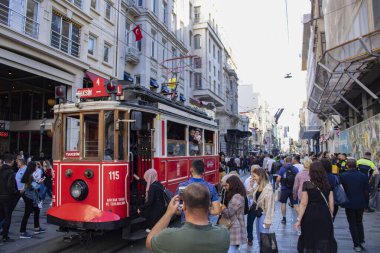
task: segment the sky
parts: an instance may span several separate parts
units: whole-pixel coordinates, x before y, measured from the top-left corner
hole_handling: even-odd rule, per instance
[[[239,84],[254,84],[254,92],[261,92],[261,97],[268,102],[273,114],[281,107],[285,108],[284,112],[280,119],[279,124],[290,127],[290,136],[298,140],[299,122],[299,110],[302,106],[302,102],[306,99],[306,87],[305,82],[306,72],[301,71],[301,59],[303,26],[302,22],[303,14],[310,13],[310,0],[287,0],[289,29],[289,41],[288,38],[285,0],[266,0],[262,1],[254,0],[215,0],[218,9],[219,23],[223,34],[232,50],[233,57],[238,69]],[[292,78],[287,79],[283,77],[288,73],[292,73]]]

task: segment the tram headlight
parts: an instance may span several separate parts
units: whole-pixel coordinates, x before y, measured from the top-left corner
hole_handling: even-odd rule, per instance
[[[70,193],[73,198],[78,201],[81,201],[85,199],[88,195],[88,187],[86,183],[82,180],[75,180],[72,184],[70,188]]]

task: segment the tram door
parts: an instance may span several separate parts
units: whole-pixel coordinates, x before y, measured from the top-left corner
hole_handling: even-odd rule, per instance
[[[147,113],[136,111],[131,111],[131,120],[134,120],[134,122],[130,124],[130,149],[131,147],[130,162],[131,170],[133,173],[131,176],[131,201],[132,213],[136,214],[138,206],[144,205],[145,199],[146,188],[143,179],[145,171],[151,168],[153,163],[152,158],[151,136],[153,124],[153,120],[155,115]],[[140,180],[137,180],[133,175],[137,175]]]

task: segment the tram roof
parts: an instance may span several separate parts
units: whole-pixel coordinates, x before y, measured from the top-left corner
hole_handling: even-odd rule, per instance
[[[215,128],[217,124],[214,119],[210,117],[204,112],[197,109],[169,99],[160,94],[151,91],[143,87],[133,87],[133,89],[128,88],[124,89],[131,92],[127,95],[134,95],[134,99],[128,99],[116,101],[107,100],[95,101],[86,101],[78,103],[62,103],[58,105],[55,105],[54,109],[55,113],[61,112],[70,113],[74,113],[80,111],[103,110],[110,110],[118,108],[123,108],[139,110],[152,113],[161,113],[171,118],[179,119],[183,123],[190,123],[191,122],[209,126]],[[138,100],[137,97],[141,97]],[[141,99],[142,96],[145,99]]]

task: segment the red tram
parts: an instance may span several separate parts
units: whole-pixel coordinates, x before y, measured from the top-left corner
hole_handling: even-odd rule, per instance
[[[53,207],[48,210],[47,217],[49,223],[57,225],[64,230],[86,230],[91,231],[124,229],[123,235],[132,235],[137,229],[132,227],[138,219],[137,208],[144,203],[145,191],[144,186],[134,179],[134,174],[142,178],[146,170],[153,167],[157,170],[159,179],[165,187],[174,192],[179,183],[186,181],[190,176],[189,170],[191,162],[195,159],[202,159],[205,164],[205,179],[217,185],[219,176],[218,167],[218,128],[216,122],[205,113],[172,100],[142,87],[135,87],[124,92],[124,96],[117,101],[83,101],[79,103],[62,103],[54,107],[55,116],[52,127],[54,135],[53,141],[54,177]]]

